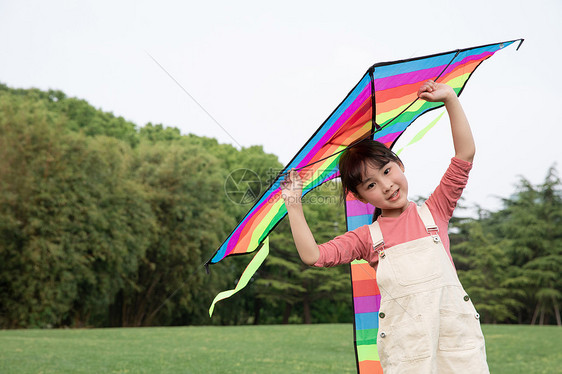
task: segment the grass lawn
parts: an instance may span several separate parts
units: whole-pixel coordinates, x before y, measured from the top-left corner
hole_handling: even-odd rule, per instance
[[[56,330],[0,330],[0,373],[227,373],[356,373],[351,325],[297,325],[279,326],[270,326],[147,328]],[[492,373],[550,373],[562,373],[562,329],[554,326],[539,327],[508,325],[483,325],[487,343],[488,361]]]

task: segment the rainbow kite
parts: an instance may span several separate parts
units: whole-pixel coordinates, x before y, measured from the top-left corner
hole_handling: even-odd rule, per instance
[[[450,85],[459,96],[468,80],[477,67],[496,52],[516,42],[523,43],[523,38],[511,41],[464,49],[411,59],[376,64],[370,67],[362,78],[263,194],[207,263],[207,265],[216,263],[231,255],[250,253],[263,246],[249,265],[236,288],[217,295],[211,307],[210,314],[215,303],[241,289],[266,257],[269,249],[266,239],[274,228],[287,213],[281,194],[280,184],[288,170],[295,168],[303,180],[303,196],[323,183],[339,176],[338,163],[341,152],[358,141],[370,137],[392,148],[400,136],[418,117],[431,110],[441,107],[444,103],[432,103],[417,99],[417,92],[422,83],[430,79]],[[382,373],[376,345],[380,296],[376,281],[376,272],[364,261],[355,261],[351,266],[352,283],[355,318],[355,343],[358,373]],[[352,230],[371,223],[374,208],[349,196],[346,203],[347,229]]]

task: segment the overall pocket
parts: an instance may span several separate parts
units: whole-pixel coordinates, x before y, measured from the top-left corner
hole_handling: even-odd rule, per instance
[[[383,325],[379,326],[379,335],[377,341],[381,363],[384,368],[386,362],[398,360],[401,361],[413,361],[430,357],[431,353],[429,337],[427,331],[424,321],[421,314],[410,320],[396,324],[390,324],[388,327]]]
[[[474,349],[483,343],[483,337],[480,326],[479,320],[479,316],[476,312],[472,313],[461,313],[451,310],[441,309],[440,312],[439,338],[438,349],[442,351],[461,351]]]
[[[441,276],[442,272],[440,265],[440,260],[438,251],[442,249],[442,246],[436,244],[428,238],[423,238],[426,240],[417,240],[413,246],[398,253],[391,253],[392,249],[388,251],[388,261],[394,273],[396,281],[403,286],[409,286],[419,284],[433,280]]]

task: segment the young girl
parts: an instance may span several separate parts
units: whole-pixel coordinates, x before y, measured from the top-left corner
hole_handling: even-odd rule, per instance
[[[478,314],[459,281],[451,258],[447,230],[448,222],[466,184],[476,149],[468,121],[453,89],[447,85],[428,81],[419,88],[418,97],[427,101],[444,103],[450,118],[455,154],[439,185],[425,203],[419,207],[408,199],[408,185],[403,164],[397,156],[380,143],[370,140],[363,141],[345,151],[340,159],[339,166],[344,196],[351,191],[359,200],[376,206],[379,215],[374,223],[349,232],[321,245],[317,244],[306,222],[301,205],[302,182],[297,172],[292,170],[283,186],[283,194],[296,247],[303,262],[313,266],[329,267],[359,259],[367,260],[377,271],[377,282],[381,295],[377,344],[381,364],[385,374],[401,373],[488,373],[483,335],[481,331]]]

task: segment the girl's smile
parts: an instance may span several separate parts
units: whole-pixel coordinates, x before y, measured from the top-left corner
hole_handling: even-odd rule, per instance
[[[408,204],[407,194],[408,190],[408,185],[407,180],[404,174],[404,166],[391,160],[381,168],[377,168],[372,165],[366,164],[362,182],[356,187],[361,201],[369,203],[382,210],[382,215],[388,217],[395,217],[400,215],[407,208]]]

